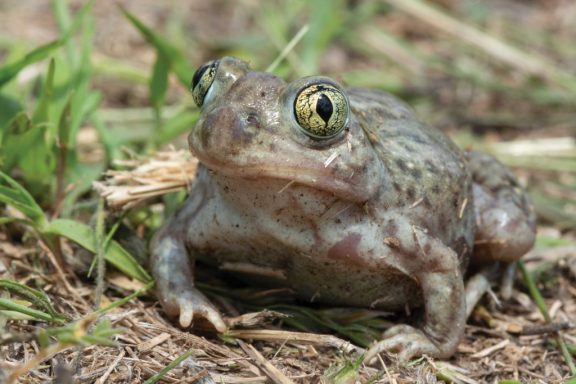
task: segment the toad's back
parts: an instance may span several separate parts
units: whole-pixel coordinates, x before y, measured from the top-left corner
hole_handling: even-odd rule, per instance
[[[456,251],[464,268],[471,252],[474,239],[474,218],[471,174],[462,153],[444,133],[418,121],[412,110],[401,101],[385,92],[360,88],[350,88],[348,92],[351,108],[367,135],[385,170],[382,190],[378,199],[378,203],[386,206],[386,212],[395,207],[413,222],[421,225]]]

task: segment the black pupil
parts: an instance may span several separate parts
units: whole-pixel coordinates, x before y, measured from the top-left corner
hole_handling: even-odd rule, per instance
[[[209,67],[209,64],[205,64],[201,66],[195,73],[192,80],[192,89],[194,89],[199,82],[203,75]]]
[[[332,103],[329,98],[325,95],[321,94],[318,99],[316,106],[316,110],[317,114],[321,117],[323,121],[327,124],[333,112],[333,108]]]

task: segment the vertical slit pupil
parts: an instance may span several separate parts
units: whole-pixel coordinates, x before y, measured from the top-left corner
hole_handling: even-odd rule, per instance
[[[333,112],[333,106],[331,101],[325,94],[321,94],[318,99],[317,103],[316,104],[316,113],[321,117],[323,121],[327,124]]]
[[[209,67],[209,65],[205,64],[199,68],[195,73],[192,80],[192,88],[194,89],[199,82],[203,75]]]

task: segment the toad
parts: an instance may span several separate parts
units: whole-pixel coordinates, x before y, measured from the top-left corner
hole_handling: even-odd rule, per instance
[[[220,333],[228,328],[220,313],[194,285],[194,262],[198,257],[249,281],[267,286],[291,288],[300,299],[339,306],[366,307],[396,311],[422,306],[424,315],[418,325],[397,325],[386,331],[371,352],[395,351],[403,361],[422,354],[443,359],[453,354],[462,336],[466,320],[464,274],[469,264],[484,265],[515,262],[532,247],[535,236],[534,214],[518,182],[507,168],[487,154],[460,150],[444,133],[421,122],[407,105],[386,92],[359,88],[345,88],[329,77],[307,77],[288,83],[272,74],[254,71],[242,60],[226,57],[203,64],[192,77],[192,95],[202,114],[189,135],[189,147],[200,163],[188,200],[155,235],[151,243],[151,266],[161,304],[169,316],[177,318],[181,327],[190,327],[196,317],[205,319]]]

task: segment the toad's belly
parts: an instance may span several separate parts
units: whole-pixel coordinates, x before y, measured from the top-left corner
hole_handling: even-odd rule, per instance
[[[283,287],[291,289],[301,301],[343,306],[362,307],[383,309],[393,311],[413,307],[421,306],[422,302],[421,290],[415,280],[395,269],[390,267],[381,268],[376,270],[358,266],[344,265],[324,260],[319,261],[306,258],[291,257],[289,262],[270,263],[268,259],[266,265],[248,261],[224,260],[220,263],[219,268],[237,277],[251,285],[255,285],[267,287]]]

